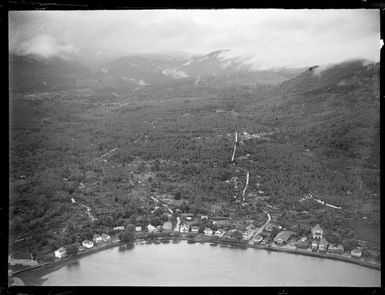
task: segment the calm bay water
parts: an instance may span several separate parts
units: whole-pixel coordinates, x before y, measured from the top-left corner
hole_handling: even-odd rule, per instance
[[[230,247],[214,246],[207,244],[189,244],[183,240],[177,243],[159,244],[137,244],[132,248],[117,247],[109,249],[84,257],[73,263],[43,277],[47,279],[42,285],[71,286],[136,286],[140,285],[151,286],[292,286],[346,286],[379,287],[381,279],[380,271],[344,262],[313,257],[261,250],[251,248],[243,249]]]

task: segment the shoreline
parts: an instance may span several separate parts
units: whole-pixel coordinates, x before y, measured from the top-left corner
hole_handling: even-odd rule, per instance
[[[211,238],[196,239],[197,236],[193,237],[187,236],[175,235],[156,236],[147,235],[138,237],[134,242],[140,242],[150,240],[175,240],[180,241],[184,240],[188,242],[199,243],[214,243],[220,245],[232,246],[245,249],[249,248],[260,249],[268,251],[282,252],[292,254],[316,257],[340,261],[350,263],[369,268],[381,271],[381,265],[379,264],[371,263],[367,261],[356,260],[345,256],[322,253],[312,252],[304,250],[270,247],[263,245],[258,245],[244,244],[236,242],[219,240],[214,240]],[[126,244],[119,241],[121,240],[115,240],[108,244],[104,244],[96,248],[89,249],[74,256],[61,260],[57,260],[52,262],[44,263],[36,267],[24,269],[17,272],[13,273],[11,277],[20,279],[24,284],[26,286],[40,286],[45,282],[44,276],[61,268],[77,262],[81,258],[107,249]]]

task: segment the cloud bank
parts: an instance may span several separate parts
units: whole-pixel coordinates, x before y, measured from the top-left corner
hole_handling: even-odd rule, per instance
[[[256,68],[262,69],[274,67],[300,67],[318,64],[335,63],[349,59],[362,58],[379,62],[380,44],[380,19],[378,10],[305,10],[261,9],[231,9],[227,10],[140,10],[118,11],[35,11],[9,12],[9,50],[21,54],[35,54],[47,57],[56,55],[84,60],[111,58],[133,53],[146,53],[172,51],[181,51],[197,54],[204,54],[220,49],[230,49],[229,57],[241,56],[247,59]]]

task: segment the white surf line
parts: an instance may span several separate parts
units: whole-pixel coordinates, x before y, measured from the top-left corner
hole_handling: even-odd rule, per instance
[[[245,202],[245,193],[247,189],[249,181],[249,171],[247,171],[247,175],[245,188],[244,188],[243,192],[242,196],[243,194],[243,202]]]

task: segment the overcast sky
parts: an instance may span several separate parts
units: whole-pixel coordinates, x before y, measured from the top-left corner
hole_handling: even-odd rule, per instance
[[[362,9],[350,10],[335,10],[234,9],[230,10],[142,10],[120,11],[39,11],[9,12],[9,43],[10,51],[22,54],[36,54],[47,56],[57,55],[68,58],[91,58],[111,56],[115,57],[135,52],[142,53],[165,51],[183,51],[195,54],[205,54],[218,49],[230,49],[232,55],[240,55],[248,57],[256,66],[261,68],[288,66],[298,67],[333,63],[355,58],[363,58],[379,62],[380,44],[380,20],[379,11]]]

